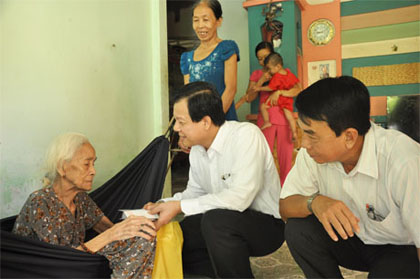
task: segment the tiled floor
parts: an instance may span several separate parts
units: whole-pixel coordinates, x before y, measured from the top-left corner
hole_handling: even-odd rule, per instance
[[[259,279],[268,278],[284,279],[295,278],[305,278],[301,270],[294,260],[290,253],[286,243],[284,243],[280,249],[273,253],[264,257],[252,258],[251,259],[252,268],[255,278]],[[345,279],[366,279],[368,274],[364,272],[352,271],[347,269],[341,268],[342,274]]]
[[[251,258],[252,268],[255,278],[259,279],[268,278],[282,279],[297,278],[305,278],[301,270],[292,257],[285,242],[280,249],[269,255],[263,257]],[[188,167],[182,166],[182,164],[172,172],[173,193],[175,193],[184,190],[188,179]],[[344,279],[367,279],[367,273],[348,270],[343,268],[342,272]],[[197,278],[193,276],[187,278]]]

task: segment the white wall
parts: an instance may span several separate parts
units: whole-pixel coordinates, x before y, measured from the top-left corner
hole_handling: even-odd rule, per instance
[[[238,44],[240,52],[240,61],[238,64],[238,83],[235,101],[238,101],[245,93],[248,85],[249,77],[249,62],[248,17],[247,11],[242,6],[243,0],[219,0],[222,6],[223,14],[223,22],[218,34],[220,38],[234,40]],[[245,121],[246,115],[250,113],[250,104],[245,103],[237,110],[239,121]]]
[[[0,169],[1,217],[9,216],[18,212],[29,193],[41,187],[42,172],[41,167],[44,153],[49,143],[56,135],[68,131],[75,131],[87,134],[97,151],[97,175],[94,186],[99,186],[124,166],[155,137],[162,133],[166,128],[168,116],[167,93],[166,13],[166,2],[162,0],[18,0],[0,0],[0,145]]]

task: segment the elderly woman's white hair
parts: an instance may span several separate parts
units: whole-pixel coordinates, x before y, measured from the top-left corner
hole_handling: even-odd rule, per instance
[[[46,155],[46,159],[45,164],[46,172],[44,182],[44,186],[47,186],[54,182],[56,178],[58,173],[57,171],[62,165],[65,161],[70,161],[73,157],[76,151],[84,144],[89,142],[88,138],[83,134],[71,132],[60,135],[53,140],[48,149]]]

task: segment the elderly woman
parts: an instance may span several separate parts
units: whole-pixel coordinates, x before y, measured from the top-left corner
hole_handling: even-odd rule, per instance
[[[15,223],[13,232],[20,235],[29,237],[53,244],[72,247],[76,249],[105,256],[110,261],[110,266],[113,271],[112,278],[150,278],[152,273],[155,249],[155,226],[152,221],[143,217],[130,217],[119,223],[113,224],[104,214],[87,193],[92,187],[92,183],[96,172],[94,166],[96,158],[95,150],[86,137],[76,133],[69,133],[58,137],[51,145],[47,153],[47,179],[53,182],[42,189],[32,193],[24,205]],[[85,243],[85,230],[92,228],[100,234]]]

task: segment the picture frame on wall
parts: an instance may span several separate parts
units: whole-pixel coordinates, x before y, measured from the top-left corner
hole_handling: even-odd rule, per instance
[[[329,77],[336,77],[336,60],[324,60],[322,61],[318,61],[308,62],[308,86],[317,81],[324,78]]]

